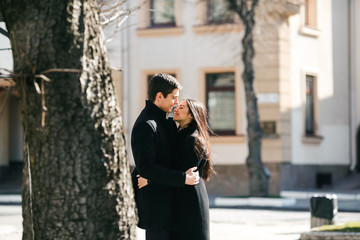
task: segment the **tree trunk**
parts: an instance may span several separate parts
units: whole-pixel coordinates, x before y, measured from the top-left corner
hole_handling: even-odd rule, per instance
[[[110,69],[100,26],[96,0],[83,0],[23,1],[0,0],[0,6],[9,34],[13,52],[14,66],[14,79],[20,95],[25,136],[25,145],[29,149],[25,153],[24,170],[30,175],[24,176],[23,197],[24,239],[135,239],[137,218],[128,163],[126,157],[125,143],[120,114],[110,73]]]
[[[247,129],[248,135],[248,144],[249,154],[246,161],[249,177],[249,190],[250,196],[268,196],[268,189],[270,174],[267,168],[263,164],[261,158],[261,145],[262,131],[260,126],[256,95],[253,87],[254,77],[254,73],[253,60],[255,53],[253,45],[253,31],[255,24],[255,10],[259,0],[246,1],[248,0],[241,0],[238,4],[238,0],[228,0],[230,4],[230,9],[236,12],[239,16],[245,28],[242,43],[243,50],[242,57],[244,65],[244,70],[242,76],[244,84],[246,100],[248,125]]]
[[[30,183],[31,185],[29,170],[29,162],[28,147],[26,144],[24,147],[24,160],[22,178],[22,202],[23,224],[23,239],[26,240],[33,240],[33,226],[31,208],[31,195],[30,190],[31,188]]]

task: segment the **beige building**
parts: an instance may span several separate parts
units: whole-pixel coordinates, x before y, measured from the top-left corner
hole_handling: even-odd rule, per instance
[[[356,0],[290,0],[264,1],[259,2],[254,33],[256,54],[254,61],[255,69],[255,89],[257,94],[260,119],[264,132],[262,144],[262,158],[272,175],[270,183],[270,193],[277,196],[281,190],[317,188],[335,184],[360,168],[360,130],[360,17],[355,14],[360,11],[360,2]],[[116,84],[120,93],[119,101],[122,109],[127,140],[129,144],[132,125],[145,103],[148,78],[159,71],[174,74],[184,86],[181,96],[199,99],[207,106],[212,116],[211,124],[217,135],[211,139],[215,155],[215,165],[218,173],[207,185],[209,194],[247,195],[248,191],[248,180],[245,162],[248,153],[247,144],[247,126],[244,91],[242,79],[243,63],[241,57],[242,47],[241,42],[244,30],[237,16],[226,11],[222,0],[140,0],[126,2],[126,9],[135,9],[141,4],[140,10],[133,11],[123,26],[122,31],[112,36],[113,40],[107,44],[112,65],[123,70],[120,74],[116,71]],[[8,170],[10,165],[22,161],[22,132],[20,112],[17,99],[6,90],[6,82],[0,79],[0,175]],[[12,69],[12,60],[9,51],[0,51],[0,67]],[[0,48],[10,48],[8,40],[0,33]],[[132,162],[131,150],[128,145],[129,156]]]
[[[316,188],[333,185],[345,178],[359,165],[359,142],[355,139],[359,136],[360,110],[359,38],[360,19],[355,13],[360,10],[360,2],[355,0],[311,0],[303,1],[284,0],[280,1],[260,1],[256,17],[257,23],[255,31],[255,88],[257,93],[260,119],[264,132],[262,147],[262,158],[272,174],[270,188],[270,193],[276,195],[282,190]],[[182,97],[197,98],[206,104],[212,116],[211,124],[218,136],[212,137],[211,141],[215,154],[215,163],[218,174],[207,184],[209,193],[216,194],[247,195],[248,185],[245,161],[248,153],[247,146],[247,126],[244,91],[242,79],[243,63],[241,57],[242,48],[241,41],[244,29],[237,16],[226,11],[222,1],[208,0],[173,1],[147,0],[139,10],[133,13],[127,20],[121,43],[122,48],[123,86],[122,97],[125,126],[129,143],[132,124],[143,107],[145,102],[148,78],[156,72],[167,72],[175,75],[183,85]],[[135,8],[143,1],[128,1],[128,8]]]
[[[12,70],[12,56],[10,43],[6,32],[4,23],[0,21],[0,70],[2,74],[0,78],[0,182],[3,176],[11,172],[11,167],[18,169],[21,169],[21,165],[23,160],[23,135],[20,110],[18,100],[16,96],[16,92],[9,90],[11,83],[8,78],[10,73],[5,70]]]

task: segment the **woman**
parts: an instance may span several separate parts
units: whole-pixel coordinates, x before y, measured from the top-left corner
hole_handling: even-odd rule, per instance
[[[184,171],[192,167],[197,166],[201,178],[199,184],[192,186],[187,185],[182,188],[176,188],[174,202],[174,216],[177,227],[175,231],[171,233],[171,239],[178,240],[210,240],[209,223],[209,201],[204,181],[208,180],[210,176],[214,171],[211,162],[211,150],[209,142],[209,133],[210,129],[208,123],[208,115],[205,107],[198,100],[184,99],[175,110],[174,116],[174,120],[179,123],[178,144],[177,152],[174,156],[178,156],[175,168]],[[139,178],[139,188],[144,187],[147,183],[146,179]]]

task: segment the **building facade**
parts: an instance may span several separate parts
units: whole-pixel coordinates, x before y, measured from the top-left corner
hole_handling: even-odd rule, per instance
[[[271,173],[270,194],[278,195],[281,190],[315,188],[320,188],[333,185],[345,178],[359,165],[359,141],[357,141],[360,121],[359,58],[359,18],[355,13],[360,7],[359,1],[322,0],[288,1],[260,1],[257,12],[254,34],[256,55],[254,60],[255,70],[255,86],[261,123],[264,133],[262,144],[262,159]],[[184,87],[181,96],[199,99],[207,106],[212,117],[211,124],[216,134],[211,140],[215,155],[215,165],[218,173],[207,185],[209,193],[215,194],[248,195],[248,177],[245,163],[248,152],[246,127],[247,129],[244,89],[241,76],[243,69],[241,41],[245,30],[238,17],[226,10],[225,1],[185,1],[177,0],[171,1],[149,0],[144,2],[141,8],[130,16],[122,38],[123,88],[122,94],[125,127],[129,143],[132,125],[145,103],[148,79],[157,72],[167,72],[177,77]],[[128,8],[136,8],[140,2],[128,1]]]
[[[356,0],[290,0],[268,1],[259,1],[256,16],[256,26],[254,30],[254,42],[256,54],[254,59],[255,75],[254,87],[257,94],[260,119],[264,134],[262,141],[262,160],[271,172],[270,194],[277,195],[283,190],[318,188],[334,185],[356,171],[360,171],[360,149],[360,17],[355,14],[360,11],[360,2]],[[217,174],[207,183],[208,193],[223,195],[248,195],[248,176],[245,162],[248,154],[246,107],[242,78],[243,64],[241,54],[244,29],[238,16],[226,10],[226,0],[146,0],[146,1],[126,1],[126,9],[135,9],[123,25],[122,30],[114,35],[111,28],[104,31],[114,39],[107,43],[111,65],[123,71],[114,71],[114,79],[124,120],[124,128],[128,144],[133,123],[144,106],[147,95],[147,84],[150,77],[157,72],[166,72],[176,76],[183,86],[181,97],[197,98],[206,105],[212,117],[211,125],[216,134],[211,140]],[[6,172],[12,163],[21,163],[23,156],[23,137],[19,103],[16,97],[7,90],[7,82],[0,78],[0,174]],[[9,51],[0,51],[0,68],[12,69],[12,59]],[[7,38],[0,34],[0,49],[11,48]],[[130,161],[133,165],[131,150],[127,144]]]
[[[9,71],[12,71],[13,62],[12,57],[11,48],[4,22],[0,22],[0,70],[1,74],[0,81],[0,182],[4,175],[8,174],[11,165],[18,169],[20,164],[20,169],[23,159],[23,134],[20,108],[18,99],[15,91],[10,91],[11,83],[9,80]]]

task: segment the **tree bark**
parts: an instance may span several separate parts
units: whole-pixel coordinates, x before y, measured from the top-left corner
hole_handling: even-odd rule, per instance
[[[22,184],[22,202],[23,224],[23,240],[33,240],[33,228],[31,202],[31,191],[30,193],[31,188],[30,183],[31,185],[29,170],[30,172],[29,166],[29,162],[28,147],[26,144],[24,147],[24,157]]]
[[[255,53],[253,45],[253,31],[255,24],[255,10],[259,0],[246,1],[248,0],[242,0],[239,2],[236,0],[228,0],[230,4],[230,9],[236,12],[239,16],[244,26],[244,35],[242,41],[242,45],[243,49],[242,58],[244,66],[244,70],[242,76],[244,84],[246,100],[246,108],[248,124],[247,130],[248,134],[248,144],[249,154],[246,161],[249,177],[249,192],[250,196],[268,196],[268,189],[270,174],[268,170],[261,160],[261,145],[262,131],[260,125],[257,103],[257,98],[253,87],[254,77],[254,73],[253,60]]]
[[[22,1],[0,0],[0,8],[8,29],[13,52],[14,66],[14,79],[20,95],[25,136],[25,145],[29,146],[25,161],[24,172],[28,171],[30,176],[24,176],[23,197],[24,239],[135,239],[137,218],[128,162],[126,158],[125,141],[120,114],[111,77],[109,64],[100,26],[96,0],[84,0]]]

